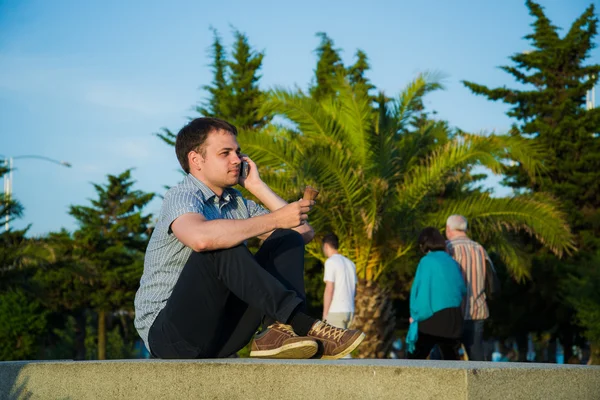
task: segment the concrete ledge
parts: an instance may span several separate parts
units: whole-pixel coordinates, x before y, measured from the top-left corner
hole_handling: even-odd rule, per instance
[[[412,361],[406,360],[339,360],[335,361],[301,360],[277,361],[236,359],[187,361],[177,360],[132,360],[75,362],[67,361],[39,362],[0,362],[0,399],[254,399],[454,399],[600,399],[600,367],[544,364]]]

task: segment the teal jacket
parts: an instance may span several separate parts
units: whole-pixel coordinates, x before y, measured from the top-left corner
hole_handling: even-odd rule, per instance
[[[423,321],[433,316],[437,312],[447,308],[459,307],[466,293],[466,287],[461,273],[459,264],[445,251],[436,251],[428,253],[420,260],[411,290],[410,301],[410,313],[413,321],[410,325],[407,337],[407,348],[410,353],[414,352],[416,342],[418,338],[418,322]]]

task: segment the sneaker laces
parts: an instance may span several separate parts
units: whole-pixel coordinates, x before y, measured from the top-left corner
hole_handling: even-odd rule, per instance
[[[293,329],[290,325],[288,325],[281,323],[276,323],[270,326],[269,327],[269,328],[273,327],[277,328],[282,331],[291,335],[292,336],[297,336]]]
[[[347,331],[345,330],[334,326],[322,321],[318,321],[321,323],[316,324],[313,328],[314,337],[318,335],[324,338],[330,338],[336,341],[339,341],[343,335]]]

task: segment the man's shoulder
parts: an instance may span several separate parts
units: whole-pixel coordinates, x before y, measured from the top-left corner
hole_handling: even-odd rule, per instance
[[[187,195],[201,198],[202,196],[201,190],[191,183],[186,177],[185,179],[180,182],[176,185],[171,187],[165,192],[164,199],[167,200]]]
[[[187,176],[185,177],[175,185],[170,187],[169,187],[164,196],[168,195],[187,191],[194,191],[197,189],[189,180]]]
[[[458,246],[467,246],[483,247],[479,243],[475,241],[468,237],[460,237],[462,238],[458,238],[452,239],[447,241],[447,245],[455,247]]]
[[[338,253],[333,255],[326,260],[326,264],[328,264],[334,266],[342,266],[346,263],[348,263],[354,265],[354,263],[348,258]]]
[[[343,255],[340,255],[342,260],[349,264],[354,265],[354,262],[349,258]]]

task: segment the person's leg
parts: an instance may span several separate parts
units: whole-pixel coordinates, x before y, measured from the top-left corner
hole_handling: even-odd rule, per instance
[[[471,360],[472,354],[472,350],[474,338],[474,327],[473,320],[465,320],[463,325],[462,344],[463,344],[469,360]]]
[[[430,354],[430,360],[440,360],[444,359],[441,357],[443,357],[441,353],[440,348],[438,345],[435,345],[432,350]]]
[[[261,315],[267,315],[275,320],[287,322],[294,310],[304,302],[293,290],[289,290],[259,264],[245,246],[241,245],[230,249],[199,253],[192,253],[180,276],[171,296],[150,330],[150,346],[154,354],[162,358],[189,358],[227,356],[221,351],[228,342],[227,332],[235,332],[237,343],[244,342],[241,347],[250,339],[260,322]],[[247,314],[248,307],[257,310]],[[229,343],[230,348],[238,347]]]
[[[460,340],[456,339],[440,338],[437,344],[439,349],[441,360],[459,360],[459,349],[461,344]]]
[[[409,352],[407,353],[409,359],[426,359],[429,355],[432,349],[436,342],[436,337],[419,332],[417,341],[415,345],[415,351],[411,353]]]
[[[255,258],[258,263],[288,289],[294,291],[298,297],[305,301],[304,276],[304,240],[300,234],[292,230],[277,229],[263,243],[259,250],[255,253]],[[242,349],[249,341],[262,320],[264,329],[275,322],[274,318],[264,314],[257,308],[249,307],[235,296],[230,302],[237,303],[228,308],[237,315],[230,319],[230,325],[225,331],[230,333],[222,336],[223,340],[217,357],[226,357]],[[305,308],[303,303],[300,308]],[[279,322],[289,322],[285,320]]]
[[[483,338],[484,320],[474,320],[473,323],[473,340],[471,348],[471,354],[469,354],[469,359],[472,361],[484,361]]]
[[[309,358],[317,349],[311,346],[319,344],[318,356],[327,359],[338,359],[351,353],[364,339],[365,335],[361,331],[339,329],[312,318],[303,312],[304,308],[304,242],[300,234],[291,230],[277,230],[264,242],[255,258],[264,267],[267,274],[279,284],[291,290],[299,301],[297,307],[287,313],[287,317],[281,317],[267,312],[249,302],[249,310],[243,314],[232,336],[222,335],[223,338],[228,338],[220,348],[218,356],[226,356],[246,344],[256,328],[255,315],[264,316],[264,325],[268,326],[275,322],[290,324],[293,330],[281,325],[274,325],[256,337],[252,344],[251,356],[257,357],[282,358]],[[243,334],[242,325],[246,328],[245,320],[252,320],[252,334]],[[283,336],[287,337],[283,346],[273,349],[273,342],[279,343]],[[236,293],[241,300],[246,301],[243,297]]]
[[[327,322],[332,325],[339,328],[347,329],[349,326],[351,313],[343,313],[339,312],[341,313],[329,313],[327,317]]]

